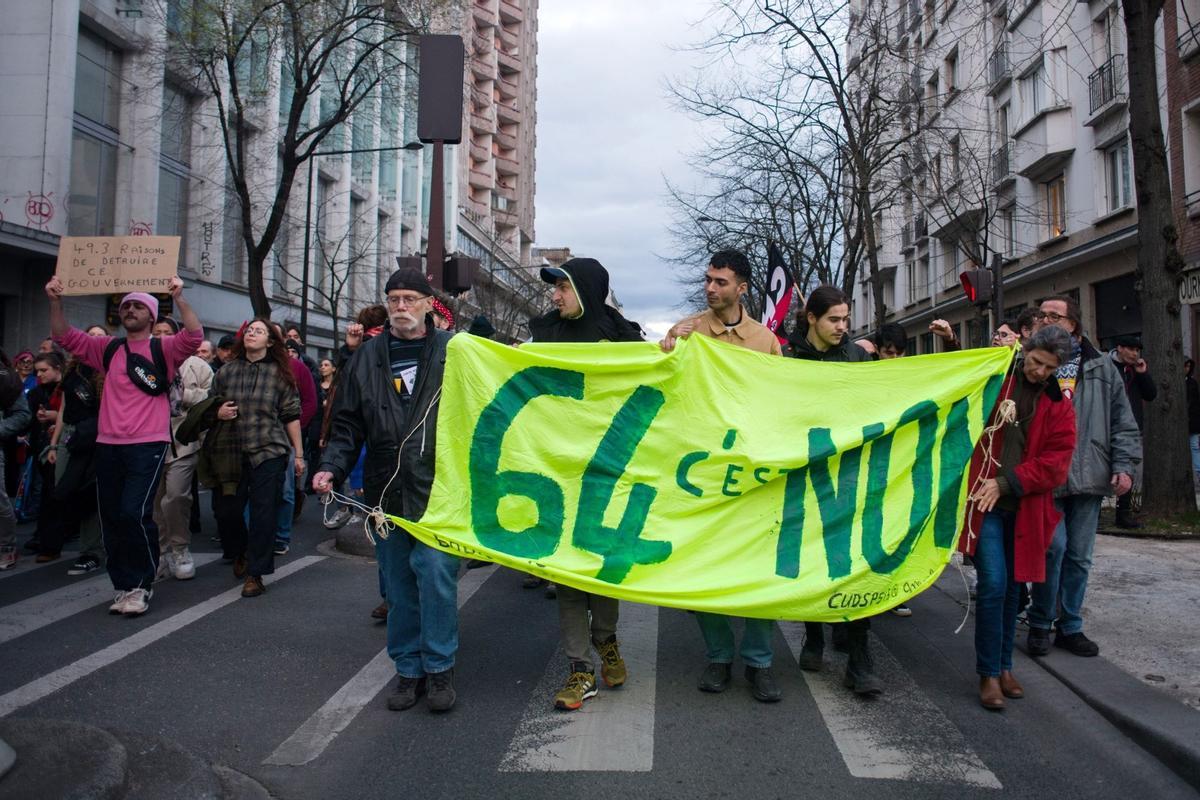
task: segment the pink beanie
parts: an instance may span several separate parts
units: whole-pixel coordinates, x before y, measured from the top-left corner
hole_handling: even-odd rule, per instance
[[[158,315],[158,301],[152,295],[142,292],[133,292],[124,296],[120,302],[119,307],[131,301],[136,301],[146,306],[151,313],[152,319],[157,319]]]

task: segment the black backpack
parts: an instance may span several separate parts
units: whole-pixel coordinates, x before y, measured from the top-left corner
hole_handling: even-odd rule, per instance
[[[152,336],[150,343],[152,362],[129,349],[127,339],[119,338],[114,339],[106,346],[103,356],[103,364],[105,372],[109,371],[111,361],[118,349],[123,347],[125,350],[127,375],[132,383],[139,389],[147,394],[154,396],[166,393],[170,387],[166,362],[161,340]]]

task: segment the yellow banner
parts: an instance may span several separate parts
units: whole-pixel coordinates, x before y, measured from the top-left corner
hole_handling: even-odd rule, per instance
[[[423,542],[456,555],[493,561],[578,589],[642,603],[763,618],[836,622],[877,614],[921,592],[939,576],[958,538],[967,489],[965,471],[1013,354],[1003,347],[858,364],[823,364],[763,355],[694,335],[667,355],[651,344],[526,345],[516,349],[460,334],[449,345],[437,433],[436,474],[427,511],[420,521],[394,520]]]

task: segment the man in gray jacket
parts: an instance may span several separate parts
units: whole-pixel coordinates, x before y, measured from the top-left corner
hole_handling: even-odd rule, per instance
[[[1125,392],[1124,382],[1112,359],[1099,352],[1083,335],[1078,304],[1069,296],[1053,296],[1043,301],[1035,318],[1035,330],[1055,324],[1072,335],[1074,346],[1071,358],[1061,366],[1057,374],[1062,393],[1072,400],[1076,415],[1076,446],[1066,485],[1056,490],[1056,505],[1063,514],[1046,555],[1046,581],[1034,585],[1028,616],[1030,628],[1027,645],[1029,655],[1044,655],[1049,651],[1051,626],[1058,623],[1054,644],[1078,656],[1096,656],[1100,648],[1084,635],[1081,615],[1091,563],[1101,501],[1107,494],[1125,495],[1131,488],[1134,468],[1142,459],[1141,436]]]
[[[4,353],[0,350],[0,570],[11,569],[17,562],[16,539],[16,516],[3,479],[4,473],[5,447],[28,428],[31,418],[31,414],[23,392],[20,378]]]

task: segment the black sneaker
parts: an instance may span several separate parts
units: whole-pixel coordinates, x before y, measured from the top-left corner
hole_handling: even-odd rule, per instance
[[[416,704],[418,697],[426,693],[426,677],[412,678],[404,676],[398,676],[394,691],[387,699],[388,710],[399,711],[407,710]]]
[[[701,691],[713,693],[723,692],[727,687],[731,678],[731,665],[727,663],[710,662],[698,682],[698,687]]]
[[[758,701],[771,703],[778,702],[782,697],[782,691],[774,679],[769,667],[755,668],[747,666],[745,670],[745,676],[751,687],[752,694]]]
[[[1030,627],[1027,639],[1027,650],[1029,655],[1034,656],[1043,656],[1049,653],[1050,645],[1050,630],[1034,627]]]
[[[274,555],[286,555],[289,551],[290,547],[288,542],[277,540],[274,545],[273,552]]]
[[[81,554],[69,568],[67,572],[69,576],[81,575],[90,573],[99,569],[100,565],[97,559],[89,554]]]
[[[1098,655],[1099,651],[1098,645],[1089,639],[1081,632],[1068,634],[1058,631],[1054,639],[1054,646],[1064,649],[1077,656],[1086,657],[1093,657]]]
[[[454,706],[456,699],[456,694],[453,683],[453,668],[442,672],[430,674],[428,678],[429,686],[426,701],[428,709],[432,712],[439,713],[448,711]]]

